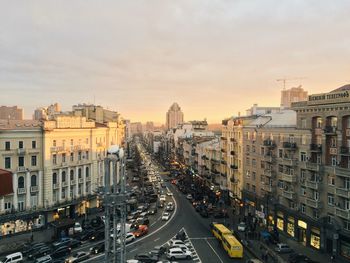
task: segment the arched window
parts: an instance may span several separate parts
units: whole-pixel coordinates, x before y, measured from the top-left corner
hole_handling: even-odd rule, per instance
[[[78,170],[78,178],[80,179],[82,176],[82,171],[80,167]]]
[[[25,177],[22,176],[18,177],[18,188],[24,188],[24,178]]]
[[[64,171],[62,171],[62,182],[65,182],[66,180],[66,172]]]
[[[31,178],[31,186],[37,186],[37,176],[36,175],[32,175]]]
[[[53,184],[57,184],[57,173],[53,173],[52,180],[53,178]]]
[[[89,177],[89,167],[86,167],[85,172],[86,177]]]
[[[73,181],[74,179],[74,170],[70,170],[70,181]]]

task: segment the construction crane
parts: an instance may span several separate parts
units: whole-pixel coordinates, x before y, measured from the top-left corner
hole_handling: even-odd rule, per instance
[[[287,89],[286,88],[286,82],[294,80],[298,80],[305,79],[305,77],[300,77],[298,78],[285,78],[277,79],[276,81],[280,82],[281,80],[283,83],[283,90]]]

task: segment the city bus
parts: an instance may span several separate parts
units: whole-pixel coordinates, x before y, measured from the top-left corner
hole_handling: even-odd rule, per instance
[[[211,226],[211,231],[215,237],[221,241],[223,240],[223,236],[226,235],[232,235],[232,231],[231,231],[226,227],[222,224],[216,223],[212,223]]]
[[[227,234],[229,235],[224,235],[222,241],[222,245],[224,249],[228,254],[230,258],[243,258],[243,247],[241,243],[236,239],[236,237],[231,234]]]

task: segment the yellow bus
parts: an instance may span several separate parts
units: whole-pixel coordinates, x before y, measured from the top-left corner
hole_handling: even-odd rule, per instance
[[[211,231],[215,237],[221,241],[223,240],[223,236],[228,235],[232,235],[232,231],[231,231],[226,227],[222,224],[216,223],[212,223],[211,226]]]
[[[241,243],[236,239],[236,237],[231,234],[232,235],[224,235],[222,241],[222,243],[223,247],[228,254],[230,258],[243,258],[243,247]]]

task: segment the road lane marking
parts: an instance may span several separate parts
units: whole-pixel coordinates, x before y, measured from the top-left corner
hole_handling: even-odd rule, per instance
[[[206,241],[207,243],[214,252],[219,259],[221,263],[223,263],[223,261],[215,250],[210,244],[207,239]]]
[[[159,238],[158,238],[153,241],[155,242],[159,240],[161,239]]]
[[[202,240],[213,239],[217,239],[214,237],[199,237],[197,238],[188,238],[191,240]]]
[[[136,248],[132,250],[129,251],[132,252],[139,250]]]

